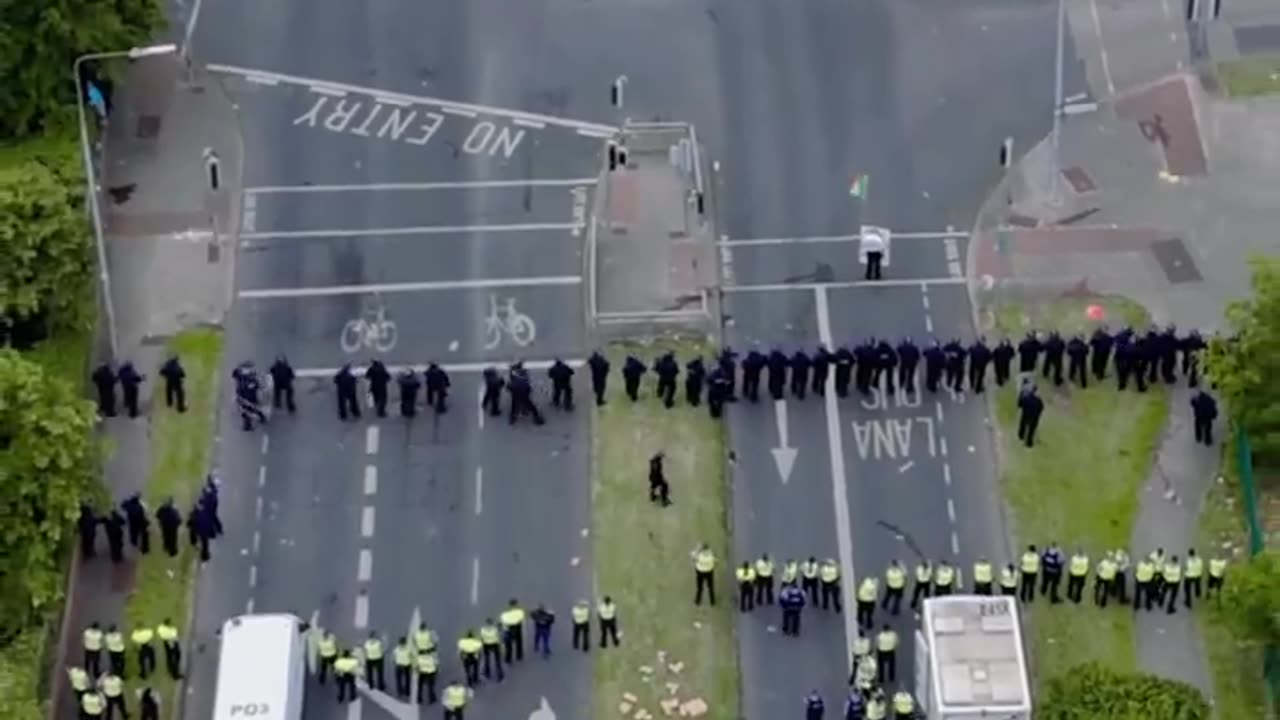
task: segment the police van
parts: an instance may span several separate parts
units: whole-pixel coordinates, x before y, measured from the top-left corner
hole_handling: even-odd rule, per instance
[[[235,616],[223,623],[213,720],[300,720],[303,716],[307,648],[306,625],[297,617],[286,613]]]

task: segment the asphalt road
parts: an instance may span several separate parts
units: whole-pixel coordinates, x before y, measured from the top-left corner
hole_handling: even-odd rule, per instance
[[[196,44],[203,62],[268,71],[260,75],[224,74],[239,105],[247,151],[245,214],[237,267],[238,302],[229,320],[231,355],[265,364],[283,352],[296,368],[317,373],[376,355],[390,364],[420,364],[432,359],[455,365],[584,354],[581,207],[589,207],[602,144],[581,123],[534,120],[526,113],[567,114],[556,92],[512,103],[510,94],[538,64],[520,21],[505,4],[250,3],[234,0],[204,6]],[[591,596],[587,417],[550,410],[545,427],[480,418],[478,373],[455,371],[451,412],[406,421],[397,417],[339,424],[328,379],[301,380],[298,416],[276,415],[266,430],[244,435],[226,418],[219,455],[229,485],[224,510],[229,533],[201,584],[196,634],[206,649],[197,655],[185,716],[209,718],[217,652],[212,633],[225,617],[244,612],[290,611],[325,626],[353,646],[374,629],[391,645],[420,616],[441,636],[442,683],[459,675],[455,639],[518,598],[529,608],[543,601],[559,614],[552,660],[528,658],[500,687],[482,687],[468,709],[479,717],[527,718],[545,698],[560,720],[587,717],[590,665],[567,647],[570,605]],[[309,694],[307,719],[397,716],[367,696],[355,710],[334,705],[328,688]],[[344,328],[360,321],[394,323],[394,343],[379,334],[351,333],[364,342],[343,348]],[[491,301],[498,304],[501,323],[490,328]],[[520,324],[505,313],[510,301]]]

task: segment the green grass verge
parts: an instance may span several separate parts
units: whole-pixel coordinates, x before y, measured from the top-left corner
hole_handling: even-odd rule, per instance
[[[594,434],[593,529],[597,592],[610,595],[618,602],[622,647],[594,652],[593,719],[631,718],[642,708],[655,718],[666,717],[660,703],[672,700],[705,702],[707,720],[739,720],[739,673],[731,603],[722,602],[714,608],[694,606],[691,551],[706,541],[721,560],[721,578],[729,552],[728,520],[730,511],[726,475],[726,451],[723,425],[708,418],[707,411],[678,404],[668,411],[653,396],[653,385],[647,378],[640,403],[631,403],[623,394],[621,383],[611,385],[608,404],[596,412]],[[712,356],[712,348],[703,342],[662,338],[651,343],[615,344],[607,350],[612,364],[619,369],[628,351],[648,360],[669,349],[683,359]],[[647,502],[647,460],[658,451],[666,452],[665,470],[672,487],[673,506],[664,509]]]
[[[180,414],[165,407],[158,399],[152,405],[150,418],[151,446],[151,473],[145,488],[145,499],[152,509],[171,496],[183,513],[191,505],[209,470],[215,427],[219,370],[223,339],[221,331],[201,329],[181,333],[170,342],[169,349],[180,357],[186,372],[187,412]],[[125,609],[124,624],[125,630],[144,625],[154,626],[168,617],[182,630],[187,622],[198,557],[189,544],[181,541],[179,557],[170,558],[158,547],[138,561],[134,586]],[[160,693],[162,717],[169,718],[174,711],[174,685],[162,668],[149,682]],[[157,388],[162,388],[161,381],[156,377]]]
[[[1082,546],[1094,560],[1107,550],[1128,548],[1138,508],[1138,494],[1149,473],[1169,405],[1163,387],[1154,387],[1146,394],[1116,392],[1113,378],[1084,390],[1072,385],[1057,389],[1040,378],[1038,382],[1046,407],[1037,435],[1036,447],[1028,450],[1017,441],[1016,381],[1006,385],[997,395],[996,418],[1001,430],[1003,448],[1002,487],[1013,514],[1019,549],[1029,542],[1042,546],[1056,540],[1068,552]],[[1090,604],[1051,606],[1040,601],[1029,608],[1031,652],[1037,686],[1042,689],[1047,680],[1077,664],[1093,660],[1123,671],[1137,670],[1133,614],[1119,609],[1101,612]],[[1093,299],[1062,298],[1036,304],[1007,305],[996,310],[997,332],[1017,341],[1030,329],[1058,330],[1064,334],[1092,331],[1095,324],[1085,315],[1088,304],[1102,304],[1112,325],[1127,324],[1141,328],[1149,322],[1143,308],[1121,297]]]
[[[1234,98],[1254,97],[1273,94],[1280,91],[1280,56],[1257,56],[1222,62],[1217,65],[1218,78],[1227,95]]]

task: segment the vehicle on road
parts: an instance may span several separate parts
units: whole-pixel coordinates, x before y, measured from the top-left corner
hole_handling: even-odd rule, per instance
[[[287,614],[239,615],[226,621],[222,628],[213,720],[302,720],[304,708],[307,648],[306,625],[300,618]]]

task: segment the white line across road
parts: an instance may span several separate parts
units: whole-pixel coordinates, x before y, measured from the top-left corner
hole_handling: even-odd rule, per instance
[[[572,286],[583,284],[582,276],[546,276],[542,277],[471,279],[467,280],[324,286],[296,288],[272,288],[241,290],[236,294],[239,299],[277,299],[357,295],[383,293],[400,293],[433,291],[528,287]]]
[[[547,178],[545,179],[423,182],[284,186],[266,186],[246,188],[243,192],[247,195],[358,192],[418,191],[465,189],[483,189],[545,187],[571,187],[597,184],[598,178],[579,178],[557,179]]]
[[[451,363],[438,365],[447,372],[456,373],[477,373],[492,367],[504,367],[510,365],[514,360],[503,360],[487,362]],[[338,367],[330,368],[307,368],[295,369],[295,377],[304,379],[330,378],[339,371]],[[522,360],[522,366],[529,370],[547,370],[555,360]],[[420,373],[426,369],[427,365],[386,365],[388,371],[394,374],[408,370]],[[582,359],[562,359],[564,363],[574,369],[582,368],[587,362]],[[354,365],[349,369],[358,377],[362,377],[367,367]],[[366,488],[372,487],[376,488],[376,473],[371,483],[368,472],[366,478]],[[371,495],[373,490],[366,493]]]
[[[735,285],[722,287],[720,292],[727,293],[802,291],[829,290],[851,288],[942,286],[949,285],[962,285],[966,283],[966,279],[962,277],[947,277],[943,278],[889,279],[882,280],[815,283],[790,283]]]
[[[860,235],[841,235],[837,236],[822,236],[800,237],[744,239],[722,239],[717,244],[722,247],[780,246],[802,244],[852,243],[860,240]],[[964,239],[968,237],[968,233],[949,231],[945,232],[892,232],[892,240],[902,239],[936,240],[955,239]]]
[[[419,226],[380,228],[296,230],[286,231],[243,232],[239,236],[243,244],[256,240],[388,236],[518,232],[555,231],[568,231],[579,230],[581,226],[577,223],[519,223],[515,224],[492,224],[449,226]]]
[[[833,495],[836,521],[838,552],[843,580],[841,586],[846,647],[846,653],[851,650],[859,632],[856,623],[856,613],[850,613],[849,609],[855,606],[854,599],[855,570],[853,560],[852,535],[844,451],[842,440],[841,423],[833,375],[829,375],[824,399]],[[819,287],[814,290],[818,330],[821,342],[827,347],[834,347],[827,288]]]
[[[529,112],[470,103],[459,102],[427,96],[409,94],[264,70],[221,64],[210,64],[205,67],[208,72],[237,75],[257,84],[270,86],[282,84],[305,87],[313,92],[339,97],[349,94],[368,95],[388,104],[437,106],[448,112],[484,114],[522,120],[531,125],[551,125],[573,129],[586,136],[604,138],[611,137],[619,132],[618,127]]]

